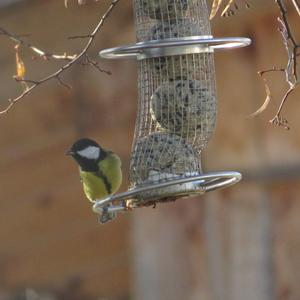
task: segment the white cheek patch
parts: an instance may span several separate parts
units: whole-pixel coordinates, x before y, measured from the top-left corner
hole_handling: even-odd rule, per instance
[[[99,158],[100,153],[100,149],[98,147],[94,146],[88,146],[88,147],[82,150],[77,152],[77,154],[88,159],[93,159],[95,160]]]

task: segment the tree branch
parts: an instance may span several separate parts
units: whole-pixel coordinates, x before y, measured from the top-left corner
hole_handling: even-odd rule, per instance
[[[288,59],[287,65],[285,69],[286,81],[289,85],[289,88],[282,99],[278,110],[274,117],[270,121],[270,123],[279,126],[281,126],[286,129],[289,129],[288,123],[286,119],[281,116],[282,110],[289,96],[293,91],[299,83],[298,79],[297,64],[297,51],[299,47],[292,33],[287,16],[287,11],[284,4],[283,0],[275,0],[275,1],[279,8],[281,16],[278,20],[281,27],[278,29],[281,33],[286,50],[287,51]],[[296,1],[293,1],[294,6],[299,8]]]
[[[221,13],[221,16],[224,17],[231,16],[235,14],[235,11],[239,9],[239,7],[237,3],[237,0],[227,0],[227,3],[225,7]],[[210,19],[213,19],[219,10],[220,8],[226,1],[222,0],[213,0],[212,8],[211,11],[210,15]],[[250,8],[250,6],[247,0],[243,0],[244,3],[246,8]]]
[[[27,89],[23,91],[20,95],[13,99],[8,100],[9,103],[6,108],[1,111],[0,110],[0,114],[4,114],[11,110],[14,105],[22,99],[31,94],[34,89],[43,84],[53,79],[57,79],[61,85],[67,86],[62,80],[60,76],[64,71],[68,69],[76,63],[82,58],[87,57],[87,51],[89,50],[95,39],[95,37],[104,23],[120,0],[112,0],[108,8],[101,18],[91,34],[88,35],[88,40],[86,44],[79,54],[70,59],[70,61],[64,65],[59,69],[55,72],[45,77],[38,81],[31,81],[33,84]],[[11,39],[15,39],[15,41],[20,42],[19,38],[15,36],[10,34],[9,36]],[[34,51],[31,46],[29,43],[29,47]],[[94,62],[94,66],[98,63]],[[98,70],[103,71],[99,67]],[[92,65],[93,63],[88,62]],[[33,47],[34,49],[38,48]],[[29,82],[28,80],[25,81]],[[28,48],[28,43],[27,46]],[[41,55],[44,56],[46,55]],[[2,32],[3,35],[3,31]]]
[[[96,69],[101,72],[103,72],[107,74],[108,75],[109,75],[113,74],[109,71],[102,69],[97,61],[93,60],[88,56],[90,55],[85,54],[86,64],[89,65],[93,66]]]
[[[299,16],[300,16],[300,3],[299,5],[298,0],[291,0],[293,5],[294,5],[295,8]]]
[[[287,11],[283,0],[275,0],[280,12],[280,17],[278,17],[279,26],[279,30],[282,36],[283,42],[285,46],[288,58],[287,64],[285,68],[277,68],[274,66],[273,68],[257,72],[263,79],[267,95],[267,99],[270,100],[271,96],[270,88],[268,85],[264,75],[270,72],[284,72],[286,80],[289,86],[282,99],[278,110],[275,115],[269,122],[274,125],[280,126],[288,130],[290,128],[286,119],[282,117],[282,110],[287,100],[291,93],[295,90],[299,83],[297,65],[297,58],[299,54],[297,52],[300,45],[296,41],[292,32],[288,19],[287,15]],[[260,113],[267,107],[266,102],[258,109],[252,116]],[[300,13],[298,0],[291,0],[294,6],[298,13]]]
[[[30,49],[31,50],[40,57],[44,58],[45,59],[50,59],[50,58],[58,60],[71,60],[75,58],[77,56],[75,55],[68,55],[65,53],[61,55],[54,54],[47,52],[44,51],[38,48],[23,40],[18,36],[9,32],[5,29],[1,27],[0,28],[0,35],[4,35],[8,37],[13,41],[21,45]]]
[[[273,119],[270,120],[270,124],[271,123],[275,125],[283,127],[285,129],[289,130],[290,128],[286,119],[281,116],[281,112],[283,107],[285,103],[288,98],[289,95],[293,92],[295,88],[291,86],[285,94],[282,100],[278,110],[276,114]]]

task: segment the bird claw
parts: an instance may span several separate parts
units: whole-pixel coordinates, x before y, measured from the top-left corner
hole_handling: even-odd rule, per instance
[[[116,217],[116,213],[114,212],[109,212],[108,209],[109,205],[106,206],[102,208],[102,212],[99,216],[98,214],[98,219],[99,223],[102,223],[103,224],[114,219]]]

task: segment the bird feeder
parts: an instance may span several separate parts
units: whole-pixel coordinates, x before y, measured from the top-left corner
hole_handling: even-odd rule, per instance
[[[201,166],[201,152],[206,146],[215,130],[217,107],[214,60],[214,51],[220,49],[230,49],[249,45],[251,41],[247,38],[214,38],[211,33],[208,10],[206,0],[133,0],[137,44],[107,49],[100,52],[101,57],[110,59],[129,58],[136,58],[138,67],[138,89],[139,93],[138,108],[133,145],[131,155],[129,176],[130,186],[129,190],[98,201],[93,206],[94,211],[100,214],[102,222],[108,221],[115,212],[146,206],[154,205],[160,202],[174,201],[178,198],[199,194],[232,185],[241,180],[241,173],[229,171],[223,172],[205,173]]]

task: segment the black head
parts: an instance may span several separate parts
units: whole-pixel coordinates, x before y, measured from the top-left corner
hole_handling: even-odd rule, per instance
[[[86,138],[82,138],[82,139],[77,140],[72,146],[66,153],[67,155],[71,155],[76,161],[80,166],[83,171],[98,171],[98,162],[106,157],[106,151],[101,148],[96,142],[90,139]]]

